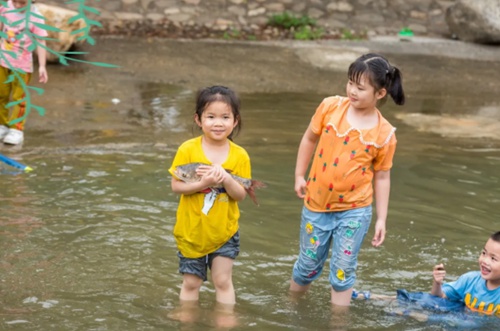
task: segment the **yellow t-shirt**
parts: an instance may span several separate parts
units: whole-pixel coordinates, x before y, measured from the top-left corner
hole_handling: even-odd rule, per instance
[[[395,128],[377,111],[379,119],[376,127],[366,130],[360,130],[351,126],[347,120],[347,113],[350,103],[349,99],[336,96],[325,98],[318,107],[312,118],[310,125],[313,132],[320,136],[313,158],[307,181],[307,191],[304,201],[307,208],[316,212],[339,211],[371,205],[373,197],[372,179],[375,171],[385,171],[391,168],[396,146]]]
[[[212,207],[206,216],[202,211],[206,193],[196,193],[189,195],[181,194],[177,212],[177,218],[174,230],[174,234],[179,250],[185,258],[198,258],[213,252],[222,246],[237,232],[239,227],[238,222],[240,214],[237,202],[231,198],[225,192],[218,194]],[[183,143],[178,150],[169,171],[171,175],[178,179],[174,173],[175,168],[180,165],[199,162],[211,164],[204,154],[201,143],[202,136],[188,140]],[[246,151],[241,147],[230,141],[230,148],[228,158],[222,165],[224,169],[229,170],[231,174],[246,178],[251,178],[251,170],[250,159]]]

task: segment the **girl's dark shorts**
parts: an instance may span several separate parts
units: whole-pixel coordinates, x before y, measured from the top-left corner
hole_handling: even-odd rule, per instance
[[[221,256],[230,258],[234,260],[238,256],[240,249],[239,250],[240,244],[239,230],[235,235],[228,240],[224,245],[214,252],[202,257],[198,258],[185,258],[179,251],[177,255],[180,259],[179,264],[179,272],[182,274],[192,274],[197,276],[205,281],[207,280],[207,274],[209,267],[211,270],[213,259],[218,256]]]

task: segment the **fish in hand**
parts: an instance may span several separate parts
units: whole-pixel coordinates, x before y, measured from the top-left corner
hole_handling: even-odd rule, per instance
[[[197,174],[198,167],[203,166],[210,166],[209,164],[199,163],[191,163],[182,165],[176,167],[174,173],[178,179],[188,183],[196,182],[201,180],[201,176]],[[247,178],[240,177],[232,174],[230,171],[226,170],[232,177],[234,179],[243,186],[245,190],[255,204],[258,205],[258,202],[255,193],[255,188],[264,188],[268,186],[261,181]],[[221,185],[223,184],[211,187],[211,189],[219,189],[224,187]]]

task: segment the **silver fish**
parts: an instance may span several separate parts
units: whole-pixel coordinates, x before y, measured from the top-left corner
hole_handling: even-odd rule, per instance
[[[198,163],[191,163],[178,166],[177,166],[173,173],[177,176],[177,178],[187,183],[197,182],[201,180],[201,176],[197,175],[196,171],[199,166],[206,165],[210,164]],[[255,193],[255,188],[263,188],[268,186],[261,181],[247,178],[240,177],[232,174],[230,171],[226,170],[235,180],[243,186],[250,197],[255,204],[258,205],[258,202]],[[214,188],[222,188],[223,184],[211,187]]]

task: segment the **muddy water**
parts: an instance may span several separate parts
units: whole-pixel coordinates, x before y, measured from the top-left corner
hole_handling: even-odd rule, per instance
[[[168,84],[130,66],[106,73],[83,66],[49,68],[53,84],[40,101],[48,110],[44,118],[32,113],[24,146],[11,148],[2,147],[0,151],[36,169],[30,174],[10,174],[4,165],[1,170],[0,217],[0,319],[3,330],[217,330],[226,316],[218,313],[214,303],[213,287],[208,282],[202,289],[199,309],[192,311],[193,323],[180,323],[168,318],[168,314],[178,308],[178,295],[181,277],[177,272],[176,248],[172,234],[177,198],[170,190],[167,170],[179,143],[199,133],[192,123],[194,73],[173,79],[179,84]],[[420,292],[429,290],[432,265],[442,261],[446,266],[449,280],[477,267],[477,257],[488,235],[498,229],[500,141],[493,136],[470,135],[470,125],[461,125],[461,117],[447,117],[456,113],[468,114],[493,125],[498,119],[498,100],[490,90],[479,88],[471,95],[462,93],[470,82],[480,82],[488,68],[474,61],[450,61],[450,71],[476,67],[477,71],[467,71],[468,80],[457,88],[412,78],[408,79],[408,105],[400,109],[389,102],[381,110],[397,128],[398,146],[393,173],[387,240],[381,249],[374,249],[366,243],[360,256],[357,288],[392,295],[398,287]],[[249,199],[241,203],[241,254],[236,261],[233,278],[237,294],[236,319],[241,330],[449,330],[447,326],[438,325],[434,327],[389,314],[391,306],[376,302],[355,302],[348,313],[340,316],[330,311],[328,278],[324,274],[305,298],[297,301],[287,296],[289,276],[297,251],[301,202],[293,194],[293,172],[297,145],[315,108],[326,94],[276,90],[265,83],[252,89],[248,78],[227,78],[242,89],[243,131],[235,140],[247,149],[252,158],[253,176],[268,183],[269,187],[257,192],[261,205],[256,208]],[[331,71],[324,74],[309,68],[320,81],[327,73],[332,94],[342,94],[344,73]],[[443,66],[443,58],[416,58],[405,64],[410,72],[422,68]],[[430,121],[415,119],[433,116],[443,124]],[[121,99],[119,104],[110,103],[112,98]],[[200,81],[213,74],[207,71]],[[165,69],[168,75],[178,72]]]

